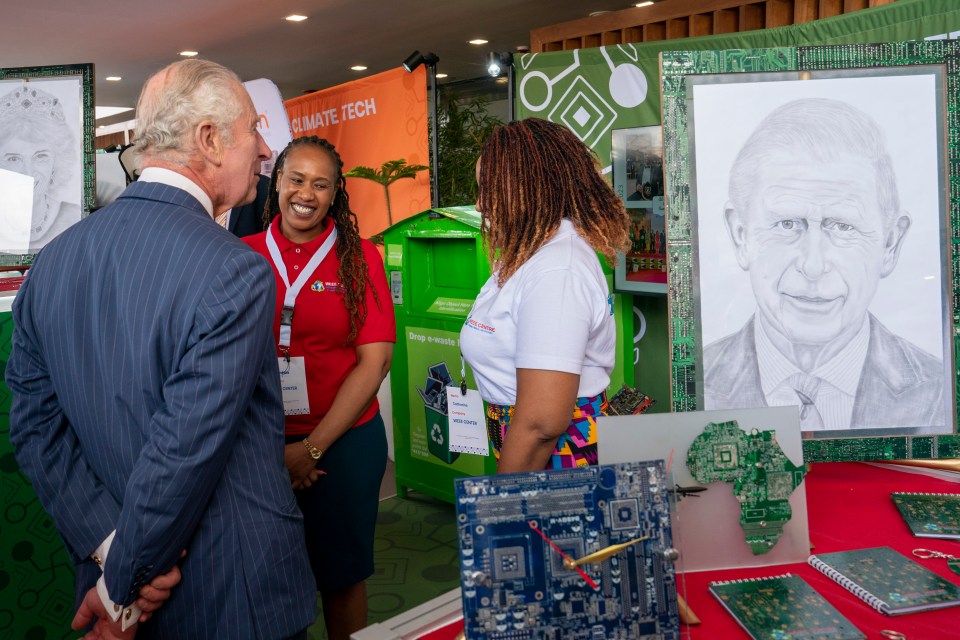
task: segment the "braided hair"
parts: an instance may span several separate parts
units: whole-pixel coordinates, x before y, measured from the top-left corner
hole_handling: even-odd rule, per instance
[[[565,127],[542,119],[530,118],[498,126],[483,145],[479,162],[477,207],[486,222],[483,226],[488,255],[492,263],[496,261],[500,286],[542,246],[554,236],[563,218],[570,219],[582,238],[612,266],[616,264],[616,251],[627,249],[629,220],[623,203],[599,173],[595,154]]]
[[[307,136],[293,139],[278,157],[271,175],[269,194],[263,213],[264,230],[268,228],[274,218],[280,214],[279,199],[277,184],[288,154],[294,149],[311,146],[321,149],[327,153],[333,161],[337,171],[335,183],[336,193],[327,213],[333,220],[337,231],[336,254],[340,262],[337,274],[343,294],[343,301],[350,317],[350,331],[346,343],[353,342],[367,317],[365,298],[367,287],[373,292],[375,302],[380,308],[380,302],[369,278],[367,266],[362,249],[357,217],[351,210],[343,172],[343,163],[334,146],[328,141],[317,136]]]

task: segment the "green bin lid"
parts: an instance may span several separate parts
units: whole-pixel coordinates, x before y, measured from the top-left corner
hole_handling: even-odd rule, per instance
[[[425,217],[429,217],[431,214],[435,216],[439,215],[459,222],[471,228],[479,230],[481,226],[481,219],[480,214],[476,209],[474,205],[465,205],[467,206],[445,207],[441,207],[428,209],[397,222],[382,231],[377,235],[382,235],[406,225],[418,222]]]

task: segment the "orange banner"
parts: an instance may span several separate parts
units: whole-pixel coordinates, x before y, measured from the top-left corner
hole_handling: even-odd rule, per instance
[[[385,162],[403,159],[410,165],[429,165],[426,69],[423,65],[411,74],[400,68],[285,101],[293,137],[315,135],[325,138],[335,145],[344,163],[344,173],[359,165],[379,170]],[[389,200],[383,186],[369,179],[347,178],[347,186],[352,210],[357,214],[361,235],[366,238],[376,234],[392,224],[431,207],[429,171],[424,169],[414,177],[396,180],[389,187]]]

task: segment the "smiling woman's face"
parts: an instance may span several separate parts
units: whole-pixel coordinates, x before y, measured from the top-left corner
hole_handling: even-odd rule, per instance
[[[293,242],[302,243],[318,237],[325,227],[323,223],[336,194],[337,168],[331,155],[322,148],[310,145],[304,145],[290,150],[286,157],[277,182],[278,200],[281,216],[281,233]]]

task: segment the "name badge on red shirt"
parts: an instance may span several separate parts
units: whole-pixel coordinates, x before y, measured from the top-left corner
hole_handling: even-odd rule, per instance
[[[282,394],[285,415],[301,415],[310,413],[306,379],[305,362],[304,357],[278,357],[278,363],[280,374]]]

